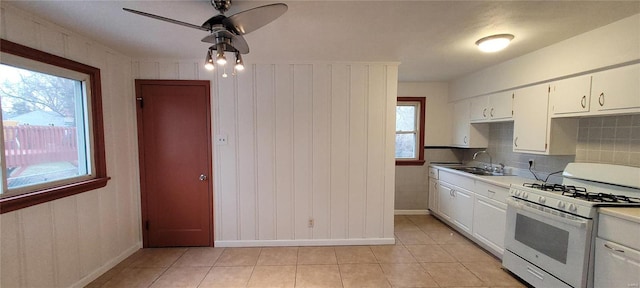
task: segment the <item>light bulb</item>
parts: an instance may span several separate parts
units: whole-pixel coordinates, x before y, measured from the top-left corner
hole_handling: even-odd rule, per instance
[[[217,45],[217,48],[216,61],[219,65],[224,66],[227,62],[227,61],[224,55],[225,45],[222,43],[221,43]]]
[[[208,50],[207,53],[205,60],[205,66],[204,64],[205,69],[210,70],[214,70],[214,66],[212,56],[211,50]]]
[[[223,54],[222,55],[218,54],[220,55],[217,57],[216,63],[218,63],[220,65],[224,66],[227,62],[227,61]]]
[[[236,59],[235,70],[240,71],[244,70],[243,59],[242,61],[241,55],[240,53],[236,52]]]

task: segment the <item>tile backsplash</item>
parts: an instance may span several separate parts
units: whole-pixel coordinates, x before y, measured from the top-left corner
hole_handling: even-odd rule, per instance
[[[579,123],[578,140],[576,152],[576,162],[593,162],[613,164],[640,167],[640,115],[625,115],[623,116],[617,116],[586,118],[580,119]]]
[[[488,152],[493,156],[493,163],[502,163],[507,166],[523,169],[528,169],[528,159],[533,159],[535,163],[534,170],[544,174],[563,170],[568,162],[593,162],[640,167],[640,115],[624,115],[620,116],[588,117],[580,119],[577,137],[576,155],[558,156],[550,156],[512,152],[513,130],[513,122],[495,123],[490,124]],[[474,153],[484,149],[470,149],[465,152],[464,161],[471,161]],[[477,160],[484,162],[489,162],[485,155],[479,155]]]

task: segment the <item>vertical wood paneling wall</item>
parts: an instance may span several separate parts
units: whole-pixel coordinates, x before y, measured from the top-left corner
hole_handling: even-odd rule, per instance
[[[101,45],[39,18],[35,17],[4,3],[0,3],[0,37],[27,46],[100,68],[101,72],[107,164],[108,175],[112,178],[104,188],[11,212],[0,215],[0,287],[56,287],[83,286],[141,247],[139,211],[139,191],[136,147],[135,112],[130,59]]]
[[[215,224],[216,246],[295,245],[371,244],[392,243],[395,165],[395,106],[397,94],[397,63],[329,63],[259,64],[249,65],[235,77],[221,78],[219,68],[215,73],[203,70],[201,60],[138,60],[133,63],[133,78],[152,79],[195,79],[212,81],[214,142]],[[217,135],[227,137],[227,144],[221,145],[215,144]],[[311,219],[314,227],[308,227]]]

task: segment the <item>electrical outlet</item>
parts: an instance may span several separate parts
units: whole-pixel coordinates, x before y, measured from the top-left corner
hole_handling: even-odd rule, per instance
[[[311,217],[308,221],[308,228],[313,228],[314,226],[314,219],[312,218]]]
[[[529,168],[533,169],[535,165],[535,163],[534,159],[529,159],[528,162],[529,164]]]
[[[218,134],[217,136],[216,134],[216,141],[217,145],[226,145],[227,143],[227,136],[222,134]]]

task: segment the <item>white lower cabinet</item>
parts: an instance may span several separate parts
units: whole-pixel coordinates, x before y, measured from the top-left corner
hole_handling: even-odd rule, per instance
[[[453,190],[450,186],[440,182],[437,186],[437,214],[442,217],[449,222],[453,222]]]
[[[506,218],[506,199],[509,195],[509,189],[482,181],[472,177],[467,177],[444,170],[440,170],[438,179],[429,178],[429,208],[434,215],[464,234],[468,238],[483,247],[496,256],[501,258],[504,253],[504,242]]]
[[[638,208],[601,208],[599,216],[598,231],[595,246],[594,288],[625,287],[640,287],[640,225]],[[632,217],[626,217],[625,215],[636,215]],[[631,221],[633,217],[635,220]]]
[[[438,202],[438,181],[437,179],[429,178],[429,185],[428,204],[428,208],[432,213],[436,213],[437,212]]]
[[[440,181],[438,185],[438,209],[439,215],[465,232],[472,234],[473,216],[473,201],[474,197],[473,193],[445,182]]]
[[[640,251],[624,246],[614,242],[608,241],[598,237],[596,240],[594,288],[626,287],[640,287]]]
[[[473,221],[473,236],[484,244],[497,251],[501,256],[504,252],[504,242],[506,219],[506,204],[477,194],[475,197]]]

